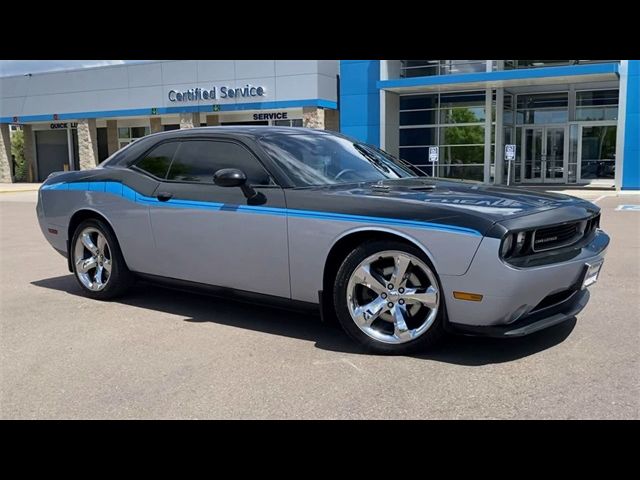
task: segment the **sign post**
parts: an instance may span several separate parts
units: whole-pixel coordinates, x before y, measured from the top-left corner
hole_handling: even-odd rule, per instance
[[[435,177],[435,172],[436,164],[439,160],[439,147],[437,146],[430,146],[429,149],[429,161],[432,165],[432,177]]]
[[[508,163],[507,180],[507,186],[511,185],[510,184],[511,174],[511,166],[516,157],[516,144],[505,144],[505,159]]]

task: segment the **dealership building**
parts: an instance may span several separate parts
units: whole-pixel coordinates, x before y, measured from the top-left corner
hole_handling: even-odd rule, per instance
[[[338,130],[337,95],[339,62],[334,60],[308,60],[296,61],[262,60],[184,61],[180,60],[118,65],[17,76],[0,77],[0,182],[11,181],[15,173],[10,151],[11,130],[22,129],[25,137],[24,154],[28,164],[27,181],[42,181],[53,171],[91,168],[125,145],[147,134],[174,129],[224,125],[260,125],[301,126]]]
[[[287,125],[337,130],[363,141],[375,144],[437,176],[514,185],[590,185],[627,190],[640,189],[640,60],[314,60],[294,61],[264,60],[220,61],[162,61],[0,78],[0,181],[12,181],[14,172],[10,152],[11,129],[23,129],[29,181],[42,181],[51,171],[90,168],[126,144],[151,132],[207,125]]]
[[[342,132],[379,145],[384,149],[443,177],[470,179],[489,183],[518,185],[545,184],[587,184],[623,189],[640,189],[640,60],[595,61],[583,60],[343,60],[340,66],[340,120]],[[506,161],[506,145],[513,160]]]

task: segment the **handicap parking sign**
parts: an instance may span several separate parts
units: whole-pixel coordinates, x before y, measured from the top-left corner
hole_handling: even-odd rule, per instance
[[[505,160],[510,161],[514,161],[516,157],[516,145],[512,144],[506,144],[505,147]]]

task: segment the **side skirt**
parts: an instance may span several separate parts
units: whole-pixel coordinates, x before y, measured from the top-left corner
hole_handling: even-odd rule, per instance
[[[320,314],[320,308],[319,304],[288,299],[289,298],[280,297],[224,287],[217,286],[190,281],[134,272],[133,273],[141,280],[176,290],[205,295],[213,296],[240,302],[276,308],[303,313],[310,313],[316,315]]]

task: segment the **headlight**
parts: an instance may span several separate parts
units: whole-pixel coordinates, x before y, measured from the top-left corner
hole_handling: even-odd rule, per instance
[[[502,244],[501,251],[501,256],[504,258],[509,254],[513,245],[513,236],[512,234],[508,234],[504,239]]]
[[[520,232],[517,234],[516,241],[516,248],[515,250],[520,253],[522,252],[522,249],[524,245],[526,237],[526,233],[524,232]]]

